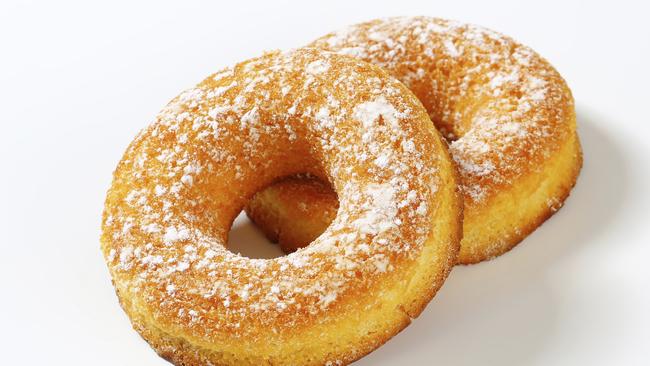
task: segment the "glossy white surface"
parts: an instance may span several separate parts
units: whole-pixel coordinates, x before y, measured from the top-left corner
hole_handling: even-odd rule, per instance
[[[289,1],[184,3],[115,1],[100,5],[87,2],[0,2],[0,315],[3,365],[165,365],[132,330],[115,297],[98,244],[101,207],[115,166],[130,140],[173,96],[217,69],[269,49],[295,47],[345,25],[381,16],[404,15],[432,15],[480,24],[509,35],[530,46],[550,60],[566,78],[575,95],[580,133],[586,160],[576,188],[563,209],[513,251],[489,263],[457,268],[421,317],[398,336],[357,364],[362,365],[650,365],[650,192],[650,121],[647,111],[650,94],[650,30],[643,2],[512,2],[348,1],[307,2],[291,5]],[[239,245],[262,239],[247,222],[238,222],[233,239]]]

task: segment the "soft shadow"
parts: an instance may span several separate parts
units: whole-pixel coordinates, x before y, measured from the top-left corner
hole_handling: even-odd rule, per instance
[[[250,258],[255,258],[268,259],[283,256],[284,254],[278,245],[270,242],[264,235],[248,218],[243,211],[235,220],[231,229],[228,240],[228,248],[231,252],[238,253],[243,256]]]
[[[358,362],[359,365],[391,365],[403,362],[405,355],[418,355],[408,364],[421,365],[433,363],[442,365],[517,365],[534,363],[549,342],[557,333],[559,287],[553,274],[554,267],[578,261],[582,249],[589,245],[591,240],[604,232],[630,197],[626,196],[630,182],[630,163],[613,140],[598,127],[607,124],[586,110],[578,109],[579,133],[583,147],[584,165],[576,186],[562,209],[512,251],[492,261],[475,265],[456,267],[439,293],[419,318],[414,321],[406,330],[372,354]]]

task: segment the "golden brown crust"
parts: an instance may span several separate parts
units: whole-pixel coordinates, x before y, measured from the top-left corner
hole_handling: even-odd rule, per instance
[[[435,124],[450,141],[450,150],[460,172],[465,206],[464,238],[461,243],[460,263],[476,263],[504,253],[540,225],[553,211],[546,202],[556,205],[562,203],[576,180],[581,162],[578,138],[576,134],[573,98],[563,79],[549,63],[530,49],[502,35],[479,27],[434,18],[407,17],[376,20],[352,26],[339,32],[329,34],[313,42],[310,46],[353,56],[382,67],[409,87],[421,101]],[[296,218],[288,224],[279,210],[288,205],[308,205],[308,197],[292,196],[294,203],[262,199],[273,195],[271,186],[254,198],[247,210],[254,221],[261,216],[275,215],[271,225],[276,224],[301,233],[284,234],[292,239],[313,236],[317,228]],[[291,247],[298,247],[307,243],[293,240]],[[266,230],[274,230],[264,222],[258,222]],[[545,190],[534,190],[539,184],[544,184]]]
[[[102,249],[121,303],[135,327],[160,355],[180,365],[346,364],[373,350],[411,322],[442,284],[457,257],[460,206],[455,170],[441,139],[415,95],[380,68],[351,58],[309,48],[285,53],[271,53],[217,73],[174,99],[128,148],[116,170],[106,199],[102,230]],[[312,245],[283,257],[265,260],[246,258],[226,250],[227,236],[234,217],[255,192],[278,179],[302,172],[328,179],[339,194],[341,203],[333,223]]]
[[[574,139],[568,140],[557,156],[541,174],[531,175],[524,186],[546,187],[546,189],[537,189],[536,194],[504,192],[504,198],[495,198],[494,209],[485,211],[472,218],[466,219],[467,227],[476,229],[468,234],[468,239],[478,243],[473,246],[462,247],[458,260],[460,264],[472,264],[496,257],[509,251],[536,229],[560,209],[575,184],[582,165],[582,154],[581,147],[576,135]],[[521,223],[517,230],[507,226],[512,220]],[[481,232],[481,228],[489,223],[493,224],[489,233]],[[494,233],[501,233],[499,238],[488,237]],[[527,198],[513,200],[512,195]],[[496,211],[499,216],[494,216]],[[475,247],[474,251],[468,250]]]

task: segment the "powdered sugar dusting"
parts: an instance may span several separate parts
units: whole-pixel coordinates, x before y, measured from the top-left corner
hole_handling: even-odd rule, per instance
[[[354,117],[358,120],[362,122],[364,127],[369,128],[381,117],[387,122],[394,126],[397,120],[396,116],[397,112],[395,108],[391,104],[387,102],[384,96],[381,96],[373,101],[360,104],[354,109]]]
[[[129,148],[115,173],[114,186],[107,198],[102,244],[118,291],[128,293],[155,311],[154,317],[168,319],[175,325],[206,339],[225,332],[233,337],[254,336],[254,327],[273,327],[274,331],[288,330],[314,319],[346,299],[381,283],[382,276],[415,259],[431,230],[430,217],[438,182],[436,156],[427,150],[435,138],[423,116],[425,112],[413,97],[404,95],[401,84],[385,76],[382,70],[362,68],[357,61],[310,48],[282,53],[271,53],[216,74],[173,100]],[[314,159],[322,163],[324,170],[313,172],[328,176],[341,198],[338,214],[330,227],[312,245],[284,257],[266,260],[246,258],[225,249],[232,219],[255,191],[292,170],[297,161],[312,167]],[[381,34],[375,37],[389,43]]]
[[[377,185],[376,184],[367,185],[365,194],[369,196],[372,203],[369,210],[363,215],[356,219],[353,223],[358,230],[363,233],[376,235],[381,232],[386,231],[396,225],[396,218],[397,208],[395,198],[395,190],[388,184]]]
[[[559,74],[549,64],[533,51],[498,33],[477,26],[440,19],[421,17],[398,17],[371,21],[349,27],[342,31],[327,35],[314,42],[311,46],[357,57],[382,67],[413,90],[423,103],[437,127],[451,140],[450,150],[460,169],[467,205],[479,204],[501,187],[515,181],[522,174],[536,169],[536,162],[543,160],[571,128],[565,122],[574,101]],[[381,104],[365,106],[361,113],[383,115]],[[481,99],[481,106],[466,102]]]

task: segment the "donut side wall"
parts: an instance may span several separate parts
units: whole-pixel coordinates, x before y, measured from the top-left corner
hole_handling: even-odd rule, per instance
[[[473,245],[461,245],[461,251],[459,257],[459,264],[472,264],[491,259],[507,252],[513,248],[561,208],[576,182],[582,165],[582,152],[580,143],[576,133],[567,139],[554,156],[544,165],[543,169],[530,174],[520,179],[517,185],[492,197],[486,204],[489,209],[473,210],[465,216],[463,241]]]

